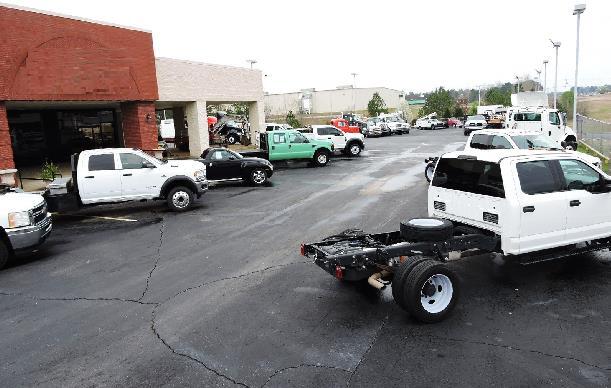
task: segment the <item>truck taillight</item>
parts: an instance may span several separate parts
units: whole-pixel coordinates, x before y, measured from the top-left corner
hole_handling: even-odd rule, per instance
[[[335,276],[338,280],[342,280],[344,276],[343,269],[341,266],[337,265],[335,268]]]
[[[305,244],[302,243],[300,247],[300,252],[302,256],[305,256],[306,252],[305,251]]]

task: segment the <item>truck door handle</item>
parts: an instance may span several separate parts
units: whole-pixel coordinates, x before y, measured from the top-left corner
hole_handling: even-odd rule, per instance
[[[84,178],[88,179],[92,179],[95,177],[93,176],[86,176]]]
[[[570,202],[570,206],[573,207],[580,206],[581,203],[580,200],[571,200]]]
[[[132,176],[132,173],[125,173],[127,174],[123,174],[123,176]]]
[[[523,212],[526,213],[533,212],[535,211],[535,207],[533,206],[524,206],[523,208]]]

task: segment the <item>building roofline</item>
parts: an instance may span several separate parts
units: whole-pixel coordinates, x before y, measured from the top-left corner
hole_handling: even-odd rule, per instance
[[[335,89],[330,89],[314,90],[313,93],[319,92],[332,91],[356,90],[375,89],[386,89],[399,92],[403,92],[402,90],[386,87],[380,86],[377,86],[373,87],[361,87],[341,89],[333,88]],[[299,93],[303,93],[303,89],[298,91],[279,93],[267,93],[266,96],[277,95],[294,94]]]
[[[197,61],[181,59],[166,57],[155,57],[155,60],[172,61],[176,62],[180,62],[194,65],[211,66],[236,69],[251,71],[254,72],[261,72],[261,69],[252,69],[245,67],[236,66],[223,64],[217,64]]]
[[[50,16],[64,18],[83,22],[101,25],[118,28],[131,30],[135,31],[148,33],[152,34],[151,30],[144,29],[131,26],[127,26],[103,21],[91,19],[65,14],[58,13],[46,10],[43,10],[32,8],[11,4],[0,2],[0,7],[35,13]]]

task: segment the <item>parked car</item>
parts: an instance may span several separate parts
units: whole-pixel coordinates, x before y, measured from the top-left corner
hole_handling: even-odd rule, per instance
[[[353,126],[349,125],[348,121],[342,118],[331,119],[331,125],[345,133],[354,133],[361,134],[361,128],[355,125]]]
[[[50,234],[52,229],[52,219],[47,210],[47,205],[43,197],[37,194],[19,192],[7,185],[0,185],[0,269],[4,268],[11,258],[31,252],[43,244]]]
[[[380,119],[376,117],[372,118],[367,119],[367,123],[366,127],[363,131],[363,135],[366,137],[378,137],[382,135],[382,131],[380,127]]]
[[[428,193],[428,218],[417,218],[402,222],[398,231],[372,234],[351,230],[315,243],[302,244],[301,254],[312,258],[317,266],[342,281],[366,281],[379,290],[392,283],[392,294],[396,303],[416,319],[425,322],[438,322],[448,317],[458,302],[460,287],[457,275],[445,262],[473,256],[473,250],[502,255],[506,261],[527,264],[567,257],[611,248],[611,177],[601,172],[576,153],[521,150],[501,150],[485,151],[474,150],[453,152],[443,155],[438,162]]]
[[[302,160],[311,162],[311,164],[318,166],[324,166],[328,163],[329,159],[335,148],[332,142],[312,139],[308,139],[305,135],[295,130],[276,130],[272,132],[260,133],[260,139],[261,149],[253,151],[241,152],[241,155],[245,157],[256,157],[272,161]]]
[[[416,120],[416,127],[419,129],[429,129],[433,130],[442,127],[442,123],[434,116],[429,115],[422,118]]]
[[[313,125],[307,128],[297,129],[310,139],[321,140],[327,140],[333,143],[335,151],[341,151],[343,154],[355,157],[360,155],[361,151],[365,148],[364,139],[364,135],[360,133],[353,133],[351,132],[345,133],[335,127],[327,125]]]
[[[461,127],[463,126],[463,122],[460,119],[456,118],[449,118],[448,121],[448,126],[456,128],[457,127]]]
[[[465,136],[467,136],[472,132],[476,130],[484,129],[487,125],[487,121],[483,115],[474,115],[472,116],[468,116],[464,124],[464,129],[463,131]]]
[[[409,134],[410,130],[410,125],[398,116],[396,115],[385,115],[380,117],[382,122],[386,123],[390,129],[392,134],[402,135],[403,134]]]
[[[293,129],[290,125],[286,124],[270,123],[265,123],[266,132],[267,131],[284,130],[289,129]]]
[[[379,125],[380,133],[381,131],[381,136],[390,136],[392,135],[392,131],[388,123],[382,122]]]
[[[205,164],[208,181],[231,180],[241,180],[257,186],[264,185],[273,174],[273,166],[268,160],[252,157],[245,157],[240,154],[225,148],[219,147],[205,149],[201,155],[201,162]]]
[[[207,191],[206,168],[202,163],[192,160],[159,160],[137,149],[123,148],[108,148],[83,151],[72,156],[72,176],[51,184],[50,189],[45,195],[50,211],[74,210],[83,205],[90,205],[104,203],[116,203],[130,201],[153,200],[164,199],[172,211],[185,211],[193,205],[194,201]]]

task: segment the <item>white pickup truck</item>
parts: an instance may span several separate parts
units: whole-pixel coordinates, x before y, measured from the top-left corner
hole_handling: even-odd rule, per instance
[[[331,125],[313,125],[309,127],[297,129],[307,137],[317,140],[332,141],[335,150],[340,150],[343,154],[355,157],[360,155],[361,151],[365,148],[364,139],[364,135],[360,133],[354,133],[344,132]]]
[[[51,216],[47,211],[47,206],[42,196],[37,194],[18,192],[8,186],[0,185],[0,269],[4,268],[11,257],[34,250],[44,242],[49,235],[52,229],[52,223]]]
[[[428,115],[423,117],[416,120],[415,124],[417,128],[421,130],[424,129],[429,129],[433,130],[437,128],[441,128],[443,127],[443,123],[437,119],[436,113],[432,113]]]
[[[302,245],[301,254],[314,258],[314,263],[338,279],[349,281],[366,280],[371,286],[381,289],[391,282],[394,300],[415,318],[424,322],[437,322],[447,317],[457,303],[460,285],[456,273],[444,262],[469,257],[476,252],[500,254],[507,260],[528,264],[611,248],[611,178],[577,153],[521,150],[472,150],[447,153],[439,159],[428,193],[428,216],[402,222],[398,231],[374,234],[351,230],[325,239],[320,242]]]
[[[176,211],[184,211],[193,205],[195,197],[199,198],[208,188],[205,164],[192,160],[159,160],[137,149],[121,148],[109,148],[83,151],[72,158],[72,178],[65,180],[60,184],[52,183],[46,197],[51,211],[71,210],[83,205],[149,200],[165,199],[170,209]]]

